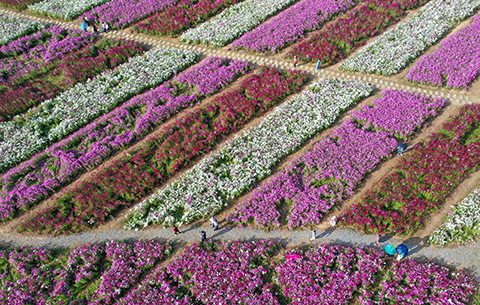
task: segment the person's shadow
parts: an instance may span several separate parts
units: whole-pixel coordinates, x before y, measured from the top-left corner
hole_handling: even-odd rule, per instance
[[[319,235],[315,238],[318,239],[323,238],[328,236],[332,234],[335,230],[335,227],[331,227],[333,228],[329,228],[325,230]]]
[[[428,237],[421,238],[417,237],[412,237],[401,243],[404,244],[409,248],[408,255],[410,255],[418,252],[422,249],[429,246],[428,241]]]

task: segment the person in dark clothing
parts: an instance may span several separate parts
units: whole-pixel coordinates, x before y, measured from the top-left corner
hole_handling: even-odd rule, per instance
[[[408,146],[404,143],[399,143],[397,147],[398,155],[403,155],[403,153],[407,147]]]
[[[202,240],[200,241],[205,242],[207,241],[206,232],[202,230],[201,232],[200,230],[200,235],[202,239]]]

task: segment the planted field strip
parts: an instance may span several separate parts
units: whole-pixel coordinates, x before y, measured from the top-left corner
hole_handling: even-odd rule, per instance
[[[11,16],[4,15],[0,14],[0,45],[8,43],[18,38],[35,32],[43,28],[44,24],[27,19]]]
[[[341,1],[325,0],[307,0],[300,2],[273,18],[270,22],[261,24],[253,30],[247,33],[237,40],[233,42],[232,48],[260,52],[276,52],[304,37],[306,33],[317,29],[320,27],[333,16],[337,14],[345,11],[354,5],[354,2],[350,0]]]
[[[41,1],[39,0],[0,0],[0,6],[2,6],[17,9],[23,9],[27,7],[27,5],[37,2]]]
[[[18,210],[26,210],[48,196],[53,194],[80,174],[92,169],[100,164],[114,153],[125,148],[183,109],[193,106],[203,98],[215,93],[225,87],[237,77],[246,73],[252,68],[248,62],[218,58],[208,58],[198,65],[177,75],[173,79],[142,95],[135,97],[105,116],[74,133],[72,135],[7,172],[0,179],[1,192],[0,199],[0,220],[6,220],[12,218]]]
[[[180,41],[188,43],[200,43],[215,46],[224,46],[263,22],[269,17],[274,15],[284,7],[289,5],[295,2],[295,0],[248,0],[239,3],[228,8],[224,11],[210,20],[193,29],[188,30],[181,36]]]
[[[130,56],[144,53],[141,45],[137,42],[114,39],[99,39],[93,35],[79,30],[65,29],[58,27],[48,27],[33,35],[25,36],[0,47],[0,69],[4,70],[0,78],[0,122],[9,120],[44,101],[57,95],[78,83],[84,82],[102,72],[127,62]]]
[[[196,242],[185,247],[184,251],[168,262],[157,263],[172,254],[172,247],[169,241],[138,241],[126,243],[113,240],[103,244],[86,244],[64,252],[59,256],[58,251],[35,248],[13,248],[0,251],[0,266],[4,272],[0,284],[0,298],[14,304],[39,303],[48,304],[63,302],[70,304],[110,304],[115,303],[132,305],[151,304],[232,304],[247,305],[251,304],[274,305],[282,304],[303,305],[326,304],[371,304],[380,300],[381,304],[398,304],[405,301],[409,303],[419,301],[427,303],[431,300],[437,304],[469,304],[476,289],[474,278],[464,271],[451,270],[432,262],[423,263],[409,259],[398,262],[391,259],[379,249],[362,246],[358,247],[320,244],[288,249],[278,242],[262,240],[252,242],[228,241]]]
[[[67,20],[72,20],[80,15],[85,12],[97,6],[101,5],[110,1],[111,0],[77,0],[73,2],[69,0],[45,0],[27,7],[30,12],[55,18],[59,18]]]
[[[143,21],[139,22],[132,26],[132,29],[138,33],[145,33],[150,35],[167,36],[172,36],[174,37],[186,30],[204,22],[209,18],[222,11],[226,8],[242,1],[243,0],[228,0],[224,1],[210,0],[181,0],[174,5],[167,8],[163,11],[155,14]]]
[[[78,183],[72,188],[54,199],[51,205],[27,218],[22,220],[18,230],[30,230],[51,232],[55,234],[76,232],[94,227],[111,218],[113,212],[124,206],[130,206],[170,178],[181,169],[189,166],[212,149],[219,141],[229,134],[241,128],[249,121],[275,106],[288,96],[299,91],[307,79],[306,74],[296,71],[279,70],[271,68],[262,68],[259,72],[248,76],[235,90],[217,96],[211,101],[183,115],[174,122],[163,127],[161,131],[143,141],[142,145],[109,166],[93,172],[90,178]]]
[[[53,99],[44,102],[27,114],[16,116],[13,121],[5,122],[0,122],[0,172],[8,169],[67,136],[90,122],[101,115],[110,111],[130,98],[145,90],[158,85],[170,78],[177,71],[183,70],[197,61],[199,53],[174,49],[158,49],[147,52],[142,56],[133,57],[126,63],[113,70],[106,71],[100,75],[83,83],[78,84]]]
[[[396,74],[409,65],[428,48],[448,33],[456,23],[463,20],[474,13],[480,6],[480,0],[434,0],[430,2],[411,18],[406,20],[394,28],[385,33],[378,39],[368,45],[364,48],[356,55],[344,61],[340,66],[344,70],[361,72],[388,76]]]
[[[437,86],[445,86],[450,88],[465,89],[472,83],[480,72],[480,14],[477,15],[471,19],[471,24],[441,42],[441,45],[432,53],[426,55],[416,64],[408,72],[405,77],[406,80],[423,84]]]
[[[323,216],[355,192],[357,187],[368,173],[372,172],[385,159],[390,157],[397,145],[397,139],[405,140],[421,127],[428,118],[434,117],[443,106],[445,101],[441,99],[432,99],[413,93],[388,89],[382,92],[379,97],[357,111],[351,112],[349,118],[329,135],[315,144],[312,150],[295,159],[281,172],[253,191],[249,198],[240,204],[227,219],[242,224],[253,222],[260,227],[282,227],[280,210],[286,208],[288,212],[286,219],[290,228],[300,228],[319,224]]]
[[[443,125],[442,129],[414,147],[409,153],[402,157],[399,163],[390,174],[384,177],[375,188],[371,190],[341,216],[341,223],[346,226],[362,232],[370,232],[391,233],[399,235],[408,235],[423,227],[425,218],[431,213],[436,212],[451,192],[470,174],[477,170],[480,159],[480,140],[479,136],[480,114],[480,105],[466,105],[460,109],[459,114],[453,117]]]
[[[427,0],[401,1],[393,0],[368,0],[361,3],[353,9],[335,19],[334,21],[307,39],[296,44],[291,51],[287,53],[286,58],[292,58],[296,55],[300,61],[313,62],[320,60],[325,64],[333,64],[344,59],[354,52],[356,48],[363,45],[367,39],[379,32],[383,31],[391,25],[399,21],[399,17],[405,14],[405,10],[419,6],[427,2]]]
[[[154,0],[112,0],[85,13],[81,17],[97,23],[105,22],[110,25],[111,28],[122,29],[133,23],[145,18],[172,5],[175,5],[176,0],[160,0],[162,1]]]
[[[324,79],[315,83],[302,93],[278,108],[259,125],[245,132],[226,144],[216,153],[207,157],[192,169],[187,172],[177,181],[169,185],[140,204],[129,214],[125,226],[127,228],[146,226],[150,224],[161,223],[167,225],[189,223],[196,219],[205,217],[220,210],[227,205],[226,200],[236,197],[248,190],[257,182],[270,174],[272,167],[278,163],[281,158],[295,151],[309,138],[333,124],[340,113],[347,109],[363,98],[369,96],[373,90],[373,86],[357,82]]]

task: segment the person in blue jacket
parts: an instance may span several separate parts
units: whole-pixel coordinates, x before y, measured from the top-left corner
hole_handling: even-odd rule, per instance
[[[82,30],[86,32],[88,32],[87,27],[87,23],[85,22],[83,22],[80,27],[81,29]]]

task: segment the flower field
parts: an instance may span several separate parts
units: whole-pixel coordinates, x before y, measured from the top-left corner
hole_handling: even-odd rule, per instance
[[[296,0],[246,0],[228,8],[224,11],[210,20],[202,24],[196,28],[187,30],[181,37],[180,41],[187,43],[200,43],[215,46],[224,46],[263,22],[269,17],[273,15],[286,6],[291,5]]]
[[[428,0],[399,1],[393,0],[367,0],[357,5],[355,8],[338,17],[319,31],[314,33],[308,38],[294,45],[291,51],[286,54],[286,58],[292,58],[296,55],[300,61],[311,62],[316,62],[320,60],[325,64],[333,64],[344,59],[354,52],[355,49],[363,45],[367,39],[384,30],[392,24],[398,22],[400,17],[404,14],[406,9],[412,8],[424,4]]]
[[[27,6],[30,12],[55,18],[59,18],[67,20],[72,20],[87,11],[97,6],[101,5],[110,1],[111,0],[77,0],[73,1],[67,0],[43,0],[41,2]]]
[[[202,23],[219,12],[230,6],[240,2],[243,0],[224,0],[220,1],[212,0],[179,0],[176,4],[169,7],[163,11],[155,14],[143,21],[136,23],[132,28],[135,32],[163,36],[171,36],[175,37],[182,33],[183,31]]]
[[[270,22],[262,24],[253,30],[247,33],[237,40],[233,42],[232,47],[236,49],[242,49],[259,52],[276,52],[305,36],[306,32],[316,30],[332,17],[332,16],[345,11],[354,5],[354,2],[349,0],[341,1],[319,0],[306,0],[298,3],[281,13]]]
[[[111,28],[123,28],[135,22],[143,19],[154,13],[174,4],[175,0],[154,1],[154,0],[147,1],[139,0],[112,0],[85,13],[81,17],[85,17],[97,23],[105,22],[110,25]]]
[[[37,2],[41,1],[39,0],[0,0],[0,6],[11,8],[19,9],[23,9],[27,7],[27,5]]]
[[[13,121],[0,123],[0,171],[4,171],[9,168],[30,157],[35,153],[64,138],[99,116],[111,110],[120,104],[144,90],[158,85],[170,78],[176,71],[183,70],[197,61],[199,53],[174,49],[156,49],[145,53],[145,55],[130,58],[128,62],[112,70],[105,71],[100,75],[83,83],[78,84],[54,98],[43,102],[37,107],[25,114],[14,117]],[[81,113],[77,109],[82,109]]]
[[[216,92],[239,76],[250,70],[251,65],[245,61],[231,60],[219,58],[208,58],[199,65],[179,74],[169,81],[143,95],[135,97],[99,120],[81,129],[62,141],[56,144],[9,171],[0,179],[2,187],[0,199],[0,219],[5,220],[12,217],[19,208],[25,210],[46,197],[58,191],[60,187],[70,182],[78,175],[99,165],[114,152],[123,149],[181,110],[194,105],[202,98]]]
[[[446,101],[439,99],[430,99],[415,93],[387,89],[369,105],[362,106],[360,110],[349,113],[351,117],[347,119],[328,136],[316,143],[312,150],[293,160],[287,168],[253,191],[249,198],[239,205],[231,215],[227,216],[228,220],[242,224],[253,222],[260,227],[280,227],[280,210],[284,204],[288,207],[287,221],[290,228],[303,227],[320,223],[322,216],[345,199],[352,195],[364,177],[385,159],[390,157],[397,144],[396,138],[405,139],[419,129],[428,118],[435,117]]]
[[[248,190],[258,181],[269,175],[272,167],[278,163],[281,158],[296,150],[310,137],[333,124],[342,111],[346,110],[360,100],[370,95],[373,90],[373,86],[359,82],[351,81],[340,81],[332,79],[321,79],[293,99],[278,107],[259,125],[245,132],[226,144],[216,153],[204,159],[192,169],[187,172],[177,181],[171,184],[135,207],[128,217],[125,227],[130,228],[159,223],[167,225],[188,223],[199,218],[204,218],[222,209],[226,204],[226,200],[236,197]]]
[[[341,63],[340,67],[345,70],[362,72],[388,76],[396,74],[401,70],[408,66],[429,47],[445,35],[455,24],[473,14],[480,6],[480,0],[432,0],[413,17],[408,19],[384,34],[378,39],[368,45],[357,54]]]
[[[465,89],[470,85],[480,72],[480,55],[478,51],[480,48],[480,13],[471,19],[471,25],[470,25],[442,41],[441,46],[432,53],[426,55],[414,66],[408,72],[405,77],[406,80],[434,86],[445,86],[458,89]]]
[[[14,248],[0,251],[0,298],[12,304],[114,304],[202,304],[350,304],[354,302],[361,304],[468,304],[476,288],[475,280],[462,270],[452,271],[433,262],[421,263],[410,259],[399,262],[387,258],[383,251],[373,248],[321,244],[285,250],[281,244],[269,241],[241,242],[196,242],[188,246],[170,262],[163,266],[159,262],[169,255],[173,249],[168,241],[138,241],[127,243],[113,240],[103,244],[86,244],[70,250],[48,250],[37,248]]]
[[[140,44],[132,41],[109,39],[98,39],[94,36],[79,30],[68,30],[58,27],[44,28],[36,34],[23,37],[0,47],[0,67],[3,71],[0,77],[0,122],[10,120],[16,115],[22,113],[46,100],[55,96],[71,87],[77,83],[83,82],[108,69],[112,69],[128,60],[130,56],[144,53]]]
[[[18,229],[51,232],[55,234],[76,232],[96,226],[109,219],[114,211],[123,206],[129,206],[141,199],[150,191],[157,187],[181,169],[190,166],[196,159],[211,151],[219,140],[240,128],[253,118],[257,117],[280,102],[290,94],[298,92],[307,79],[305,73],[296,71],[280,70],[272,68],[262,68],[259,72],[248,76],[235,90],[217,96],[207,104],[183,115],[174,122],[162,128],[161,132],[145,140],[142,146],[107,167],[103,167],[92,173],[91,178],[77,183],[71,190],[56,197],[52,205],[22,220]],[[5,210],[12,209],[12,204],[6,203]],[[24,185],[31,180],[26,177]],[[11,198],[15,199],[14,192]]]
[[[452,212],[450,212],[444,224],[443,224],[433,232],[429,238],[429,242],[436,245],[443,246],[456,242],[459,243],[475,242],[476,238],[480,233],[480,190],[478,189],[473,191],[463,200],[459,204],[455,206]]]
[[[398,164],[391,173],[384,177],[375,188],[367,192],[360,201],[356,203],[341,216],[340,223],[347,227],[351,227],[362,232],[379,233],[391,233],[401,235],[408,235],[423,227],[426,216],[437,211],[451,192],[470,174],[478,169],[480,154],[480,140],[479,136],[480,122],[480,107],[476,105],[465,105],[460,109],[458,114],[449,119],[443,126],[441,130],[429,136],[427,140],[423,141],[414,147],[410,153],[402,157]]]
[[[26,19],[10,16],[0,14],[0,27],[2,30],[0,33],[0,45],[8,43],[18,38],[35,32],[43,28],[44,26],[42,23],[33,21]]]

